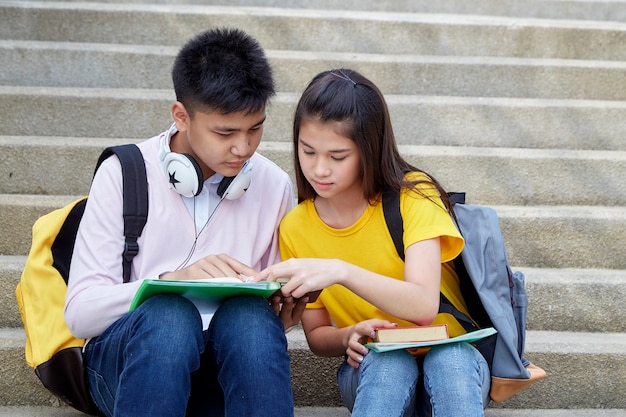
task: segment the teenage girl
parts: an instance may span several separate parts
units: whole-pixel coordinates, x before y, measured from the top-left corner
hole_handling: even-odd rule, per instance
[[[398,416],[433,415],[437,417],[458,416],[483,416],[488,400],[490,377],[487,363],[477,349],[466,343],[447,344],[420,351],[401,350],[384,353],[369,351],[363,346],[377,328],[447,323],[451,337],[466,333],[451,315],[438,314],[440,291],[461,311],[467,312],[451,261],[461,252],[464,243],[451,218],[446,192],[434,178],[405,161],[399,154],[382,92],[369,80],[351,69],[336,69],[318,74],[306,88],[296,108],[293,131],[295,168],[299,205],[284,218],[280,226],[280,244],[283,261],[262,271],[255,279],[290,278],[282,288],[283,296],[297,298],[315,290],[324,289],[318,299],[308,305],[302,316],[302,323],[311,351],[320,356],[346,356],[336,376],[344,405],[356,416]],[[400,190],[400,203],[404,226],[405,263],[397,254],[384,219],[381,196],[384,190]]]

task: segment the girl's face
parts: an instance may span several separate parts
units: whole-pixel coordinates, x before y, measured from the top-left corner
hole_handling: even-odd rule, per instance
[[[362,196],[362,180],[360,176],[360,154],[354,141],[339,133],[341,125],[335,122],[323,123],[313,120],[308,120],[301,123],[298,138],[298,154],[301,169],[305,177],[320,197],[328,199],[339,196],[346,197],[350,195]]]

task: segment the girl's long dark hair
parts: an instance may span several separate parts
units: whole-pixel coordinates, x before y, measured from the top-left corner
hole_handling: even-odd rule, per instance
[[[348,69],[335,69],[323,72],[314,77],[304,91],[296,107],[293,128],[294,165],[299,202],[316,197],[315,191],[305,178],[299,164],[298,145],[299,131],[302,122],[309,120],[324,123],[336,123],[341,129],[340,134],[353,140],[359,150],[361,161],[361,174],[364,196],[371,204],[375,204],[384,191],[399,192],[402,187],[413,190],[430,199],[428,194],[422,192],[418,184],[436,189],[447,210],[451,212],[449,199],[444,189],[435,178],[404,160],[398,150],[390,119],[389,112],[383,95],[376,85],[356,71]],[[406,181],[404,175],[408,172],[423,172],[430,180]]]

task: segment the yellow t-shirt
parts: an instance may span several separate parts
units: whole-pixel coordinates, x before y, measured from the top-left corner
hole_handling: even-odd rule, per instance
[[[387,228],[381,203],[368,206],[362,216],[351,226],[341,229],[331,228],[318,217],[313,201],[309,200],[301,203],[285,216],[280,226],[280,246],[282,258],[319,258],[340,259],[374,272],[396,279],[404,279],[404,263],[398,256]],[[464,241],[437,195],[434,202],[413,192],[401,192],[400,206],[404,224],[404,248],[423,240],[440,237],[442,271],[441,290],[456,307],[467,314],[460,292],[458,278],[453,269],[447,262],[455,258],[462,250]],[[336,284],[323,290],[316,302],[308,304],[307,308],[326,308],[336,326],[341,328],[372,318],[386,319],[403,327],[415,324],[390,315],[371,304],[344,287]],[[451,315],[439,314],[434,323],[448,323],[450,335],[456,336],[466,332]]]

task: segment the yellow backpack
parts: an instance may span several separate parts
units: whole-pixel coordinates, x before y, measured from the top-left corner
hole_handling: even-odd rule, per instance
[[[86,413],[96,415],[100,414],[90,395],[83,363],[82,352],[85,341],[74,337],[69,330],[64,319],[64,309],[70,265],[76,234],[88,199],[84,197],[38,218],[32,229],[32,245],[16,290],[16,296],[26,335],[25,355],[28,365],[32,367],[45,387],[73,407]],[[97,163],[96,170],[105,159],[114,154],[119,158],[122,166],[124,195],[125,251],[120,257],[123,264],[124,282],[128,282],[130,275],[130,265],[138,250],[137,239],[140,235],[147,219],[148,207],[147,183],[144,160],[140,151],[135,144],[105,148]]]

